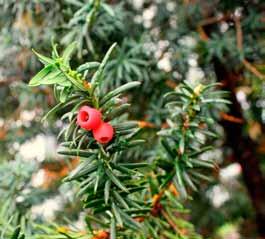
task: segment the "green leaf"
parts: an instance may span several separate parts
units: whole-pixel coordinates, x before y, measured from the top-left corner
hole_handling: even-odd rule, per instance
[[[71,136],[72,136],[74,131],[76,127],[80,127],[76,124],[76,119],[74,118],[70,123],[68,126],[66,131],[65,132],[65,140],[68,141],[69,141]]]
[[[79,81],[67,73],[64,73],[68,80],[75,86],[82,91],[87,91],[87,90],[80,81]]]
[[[81,65],[77,68],[77,72],[83,72],[87,70],[94,69],[92,68],[96,68],[101,64],[98,62],[89,62]]]
[[[172,181],[175,175],[174,169],[173,171],[172,169],[170,173],[168,173],[168,174],[163,182],[160,186],[161,189],[168,185],[168,183]]]
[[[183,180],[183,171],[184,171],[181,167],[180,169],[179,163],[176,163],[175,166],[175,173],[176,173],[174,178],[173,179],[173,183],[176,184],[176,188],[180,191],[181,195],[185,198],[187,197],[187,193]]]
[[[68,98],[70,93],[71,93],[71,89],[67,87],[64,87],[60,92],[59,96],[59,100],[60,102],[65,103],[67,99]]]
[[[63,61],[63,63],[67,66],[69,66],[70,59],[72,55],[76,49],[77,45],[77,42],[74,42],[69,45],[67,47],[64,51],[62,55]]]
[[[54,71],[50,73],[46,76],[43,79],[41,83],[42,84],[47,85],[56,84],[67,87],[71,86],[71,81],[70,83],[62,72],[58,70],[54,70]]]
[[[181,135],[181,138],[179,144],[179,149],[181,156],[184,152],[185,146],[185,139],[184,135]]]
[[[59,110],[60,110],[63,105],[63,103],[60,103],[58,104],[52,108],[49,112],[48,111],[42,119],[42,123],[44,121],[49,117],[55,113]]]
[[[38,53],[33,49],[32,48],[33,53],[38,57],[41,62],[45,65],[51,64],[51,65],[55,64],[56,61],[53,59],[42,55]]]
[[[102,175],[102,166],[100,165],[97,170],[96,174],[96,178],[94,188],[94,194],[98,193],[97,192],[100,178]]]
[[[110,16],[115,17],[115,13],[112,8],[112,6],[111,8],[108,4],[102,3],[101,5],[102,7]]]
[[[176,175],[173,177],[172,181],[177,190],[179,191],[181,196],[185,198],[187,197],[187,192],[185,187],[180,176],[179,172],[176,171]]]
[[[109,199],[110,191],[111,181],[109,180],[107,180],[105,184],[104,191],[104,197],[105,203],[107,206]]]
[[[198,151],[196,151],[192,153],[190,153],[188,157],[196,157],[203,153],[213,149],[213,147],[211,146],[207,146],[202,148]]]
[[[81,190],[78,192],[77,196],[81,196],[85,194],[92,186],[93,188],[94,180],[95,179],[92,179],[88,178],[91,180],[89,181],[84,185],[83,185]]]
[[[200,173],[194,171],[190,171],[190,174],[194,175],[193,176],[206,181],[210,182],[213,180],[211,178]]]
[[[180,237],[177,235],[175,234],[177,233],[173,233],[169,231],[163,231],[162,234],[163,232],[163,237],[167,238],[168,239],[180,239],[184,237]]]
[[[197,191],[197,187],[195,185],[192,181],[188,174],[185,172],[183,172],[183,178],[187,185],[191,187],[193,189],[191,190]]]
[[[206,97],[208,98],[221,97],[219,98],[223,97],[226,97],[230,95],[232,93],[228,91],[216,90],[217,91],[212,91],[208,92]]]
[[[48,112],[43,116],[42,121],[42,122],[46,120],[49,117],[57,112],[57,111],[62,110],[62,109],[71,105],[78,104],[76,103],[80,102],[80,100],[79,96],[74,96],[72,97],[67,99],[67,102],[63,103],[64,102],[61,102],[55,106]],[[57,100],[59,100],[58,98]]]
[[[150,212],[151,208],[143,208],[139,209],[133,209],[123,210],[127,213],[134,214],[144,214]]]
[[[68,181],[72,180],[77,179],[85,175],[93,172],[97,169],[98,165],[98,163],[96,162],[90,163],[92,162],[87,161],[89,162],[84,162],[77,167],[77,168],[73,170],[70,174],[65,180]]]
[[[191,98],[187,95],[186,94],[173,91],[167,93],[162,97],[165,98],[166,102],[168,102],[174,100],[183,98],[185,99],[189,99]]]
[[[123,226],[123,222],[120,214],[118,210],[116,205],[113,203],[112,204],[112,210],[115,217],[120,227],[121,226],[122,227]]]
[[[72,4],[78,7],[82,7],[83,5],[83,3],[77,0],[65,0],[67,3]]]
[[[52,57],[55,58],[59,58],[59,55],[57,49],[58,44],[54,42],[54,37],[52,40]]]
[[[166,139],[162,139],[161,141],[162,145],[170,157],[171,159],[175,159],[176,155],[176,153],[174,153]]]
[[[146,140],[138,139],[137,140],[133,140],[129,142],[128,147],[134,147],[140,145],[141,145],[146,142]]]
[[[113,50],[116,46],[118,44],[114,43],[107,52],[100,65],[98,69],[93,76],[91,80],[92,87],[93,91],[100,83],[103,72],[106,65]]]
[[[218,86],[222,86],[222,83],[216,82],[214,83],[212,83],[205,86],[204,87],[201,92],[202,93],[203,93],[210,89],[211,88]]]
[[[133,229],[134,230],[140,230],[142,229],[140,224],[131,218],[128,214],[121,210],[119,210],[120,213],[123,219],[124,223],[125,224],[129,227]]]
[[[134,82],[130,82],[121,86],[105,95],[100,101],[100,105],[102,106],[103,105],[111,99],[116,96],[132,88],[139,86],[141,83],[138,81],[132,81]]]
[[[209,103],[219,103],[226,104],[230,104],[232,103],[228,100],[222,99],[204,99],[203,98],[202,103],[208,104]]]
[[[103,202],[104,204],[104,199],[100,199],[102,198],[98,199],[91,200],[85,203],[85,207],[88,208],[96,208],[100,206],[102,206]]]
[[[20,235],[19,239],[25,239],[25,235],[23,234],[21,235]]]
[[[197,159],[189,159],[190,162],[196,167],[196,166],[200,167],[211,168],[215,168],[215,165],[212,163],[214,162],[208,161]]]
[[[131,169],[146,167],[150,166],[150,164],[146,163],[121,163],[118,165]]]
[[[116,224],[114,218],[111,219],[110,228],[110,239],[116,239]]]
[[[124,173],[128,174],[132,175],[130,174],[135,174],[136,172],[134,170],[130,169],[127,168],[115,163],[111,163],[111,166],[117,170]]]
[[[104,227],[108,226],[107,225],[107,224],[103,222],[105,221],[103,221],[98,218],[91,215],[86,214],[88,215],[86,215],[86,220],[87,222],[92,221]]]
[[[50,64],[48,65],[47,65],[32,78],[29,83],[29,86],[37,86],[41,84],[42,84],[43,78],[48,75],[51,71],[55,69],[52,64],[51,66]]]
[[[183,81],[182,84],[184,89],[185,89],[193,95],[194,93],[194,91],[188,83],[185,82],[187,81]]]
[[[129,109],[130,105],[131,104],[123,104],[113,109],[107,114],[107,118],[112,119],[113,119],[117,117],[118,117],[123,114]]]
[[[138,122],[136,121],[129,121],[122,123],[112,124],[112,125],[115,129],[118,133],[118,131],[127,130],[135,128],[139,127],[138,126]]]
[[[126,193],[130,192],[128,190],[119,180],[114,174],[111,170],[107,169],[106,168],[106,173],[112,182],[119,188],[123,191],[128,192]]]
[[[126,209],[129,209],[129,206],[128,205],[118,192],[114,190],[113,193],[114,196],[119,203],[120,205],[121,206]]]
[[[60,150],[59,149],[58,154],[60,154],[68,156],[76,156],[85,157],[89,157],[95,153],[96,152],[94,152],[91,150],[84,150],[76,149],[72,149],[70,150]]]
[[[21,230],[20,226],[16,228],[12,235],[10,239],[18,239],[18,238],[20,234],[20,230]]]

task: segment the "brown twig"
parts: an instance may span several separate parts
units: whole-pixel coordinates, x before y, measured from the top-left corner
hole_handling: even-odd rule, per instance
[[[237,48],[240,50],[244,49],[243,48],[243,34],[241,25],[240,21],[240,17],[235,16],[234,19],[236,32]]]
[[[172,81],[174,80],[167,79],[169,80],[166,80],[165,84],[170,88],[175,89],[177,85],[176,82]]]
[[[221,118],[227,121],[234,123],[243,124],[244,122],[244,120],[240,118],[227,114],[223,112],[220,113]]]
[[[209,36],[206,33],[203,27],[204,26],[212,24],[229,19],[233,19],[235,23],[236,34],[237,44],[238,49],[241,50],[243,49],[243,33],[239,17],[229,14],[227,14],[220,18],[216,17],[209,18],[204,20],[200,22],[197,28],[197,30],[202,41],[207,41],[209,40]],[[261,79],[265,79],[265,75],[264,75],[253,65],[248,61],[245,58],[244,60],[243,58],[242,63],[246,69],[256,76]]]
[[[155,128],[156,126],[152,123],[147,121],[141,120],[142,121],[138,121],[138,124],[139,128]]]
[[[201,21],[200,21],[198,25],[201,27],[208,26],[206,25],[211,25],[217,23],[229,20],[230,19],[232,19],[232,15],[229,13],[225,14],[221,16],[218,16],[210,17],[206,19],[204,19]]]
[[[243,48],[243,34],[241,25],[240,20],[240,18],[235,16],[234,19],[236,32],[237,48],[241,51]],[[242,62],[246,69],[247,69],[259,78],[262,79],[264,79],[265,77],[261,72],[249,62],[245,59],[244,58]]]
[[[241,25],[239,16],[238,18],[236,15],[234,18],[236,33],[237,44],[237,48],[241,51],[243,48],[243,34]],[[247,69],[256,76],[261,79],[265,79],[265,77],[258,69],[245,59],[243,59],[242,62],[246,69]]]
[[[173,231],[178,231],[177,227],[173,221],[172,221],[170,217],[164,209],[162,209],[161,212],[163,216],[171,227],[173,227],[171,228],[175,230]]]
[[[176,197],[179,196],[179,193],[175,187],[171,182],[169,182],[166,187],[163,188],[159,193],[154,195],[152,199],[152,207],[151,214],[154,215],[158,214],[158,211],[159,213],[162,209],[162,205],[161,207],[160,201],[166,190],[167,192],[167,190],[172,191],[170,192],[176,196]]]
[[[253,65],[245,59],[242,61],[243,64],[246,68],[247,69],[256,76],[261,79],[265,79],[265,75],[264,75]]]
[[[198,32],[201,39],[201,40],[206,41],[210,40],[209,39],[209,37],[204,30],[202,26],[198,26],[197,29]]]

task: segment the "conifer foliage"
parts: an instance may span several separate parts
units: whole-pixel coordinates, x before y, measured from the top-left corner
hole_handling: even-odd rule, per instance
[[[148,190],[148,183],[141,169],[148,166],[147,162],[123,162],[123,152],[142,143],[141,139],[135,138],[139,130],[137,122],[124,119],[119,117],[128,111],[128,104],[122,102],[121,95],[134,87],[139,87],[140,82],[132,81],[108,92],[103,94],[101,89],[102,81],[104,81],[104,69],[116,44],[112,45],[106,54],[101,63],[93,62],[87,62],[74,69],[70,66],[71,56],[75,49],[76,43],[71,43],[60,56],[54,45],[51,58],[36,53],[40,61],[44,64],[44,68],[31,79],[29,86],[37,86],[43,84],[53,84],[55,97],[59,102],[45,117],[63,109],[66,111],[61,117],[68,125],[58,134],[63,137],[62,148],[58,154],[73,157],[78,156],[82,159],[79,165],[63,181],[78,181],[80,189],[78,194],[82,199],[84,208],[91,208],[88,222],[90,226],[99,221],[103,224],[103,229],[107,231],[113,239],[124,229],[141,230],[142,226],[136,219],[141,217],[145,221],[145,214],[155,211],[159,201],[154,194],[153,206],[150,200],[143,200],[141,194]],[[168,120],[169,128],[161,130],[158,134],[162,137],[161,143],[166,153],[163,157],[154,162],[166,173],[159,176],[159,171],[154,168],[159,177],[158,190],[166,190],[168,184],[172,184],[174,188],[180,192],[183,197],[187,197],[186,185],[195,190],[200,179],[208,179],[208,177],[198,172],[197,168],[213,168],[213,162],[200,160],[198,156],[209,149],[209,147],[200,147],[203,142],[196,133],[200,133],[204,136],[215,136],[213,132],[208,130],[208,124],[215,124],[208,106],[214,103],[226,104],[230,102],[217,97],[220,92],[220,97],[223,92],[211,91],[216,84],[210,84],[205,86],[200,84],[194,89],[185,82],[174,91],[165,94],[169,116]],[[98,131],[103,134],[101,138],[97,138]],[[102,119],[111,123],[100,122]],[[211,97],[211,92],[215,97]]]
[[[219,232],[231,223],[242,226],[242,218],[246,217],[254,222],[251,205],[243,188],[237,189],[246,200],[238,200],[238,210],[228,201],[227,212],[230,216],[227,222],[219,218],[215,208],[208,203],[211,189],[218,184],[219,162],[228,165],[230,157],[239,163],[256,216],[256,234],[264,235],[263,191],[263,173],[256,151],[262,153],[262,134],[264,119],[263,105],[264,77],[262,59],[264,55],[264,42],[261,38],[264,19],[264,4],[257,0],[232,2],[228,0],[213,1],[107,0],[69,0],[61,1],[40,0],[0,0],[0,41],[0,47],[3,53],[0,57],[0,149],[3,153],[0,158],[0,238],[25,239],[131,239],[201,239],[205,236],[219,239]],[[32,146],[26,146],[42,135],[57,138],[58,150],[46,156]],[[29,160],[21,154],[22,148],[37,153]],[[49,208],[51,200],[57,200],[56,209]],[[35,213],[40,205],[45,205],[41,215]],[[219,161],[215,160],[216,150],[220,152]],[[198,206],[198,213],[189,209]],[[207,210],[199,209],[206,203]],[[230,192],[229,198],[234,201],[234,196]],[[51,213],[52,219],[45,215]]]

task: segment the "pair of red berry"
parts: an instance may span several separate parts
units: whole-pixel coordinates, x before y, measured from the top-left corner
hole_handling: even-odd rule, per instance
[[[98,142],[103,144],[108,143],[112,139],[114,134],[114,130],[112,126],[108,123],[102,121],[102,115],[100,111],[96,109],[92,108],[88,106],[82,106],[79,110],[77,117],[77,123],[80,127],[89,131],[92,130],[93,134],[93,136]]]

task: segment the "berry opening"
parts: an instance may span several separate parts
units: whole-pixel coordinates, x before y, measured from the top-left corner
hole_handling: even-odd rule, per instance
[[[89,115],[86,111],[82,111],[80,115],[81,120],[84,121],[88,121],[89,119]]]
[[[102,137],[99,139],[103,142],[107,142],[109,138],[107,137]]]

